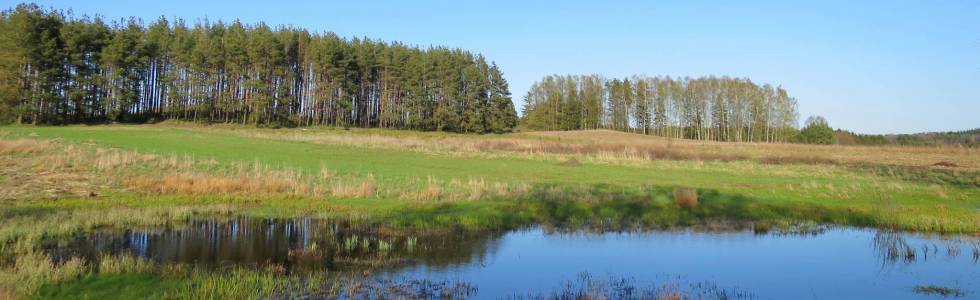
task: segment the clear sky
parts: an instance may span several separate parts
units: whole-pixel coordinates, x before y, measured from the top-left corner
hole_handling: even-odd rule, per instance
[[[510,83],[516,106],[532,83],[547,74],[601,74],[611,78],[637,74],[682,76],[721,75],[752,78],[755,82],[781,85],[799,100],[801,121],[811,114],[824,115],[833,126],[865,133],[900,133],[980,128],[980,1],[808,1],[672,1],[456,1],[242,1],[172,0],[150,1],[41,0],[41,6],[73,10],[75,14],[101,15],[110,19],[134,16],[150,21],[160,16],[231,21],[237,18],[247,23],[263,21],[271,25],[290,25],[320,32],[328,30],[347,37],[369,37],[424,46],[432,44],[458,47],[480,53],[499,64]],[[0,0],[4,7],[11,7],[20,1]]]

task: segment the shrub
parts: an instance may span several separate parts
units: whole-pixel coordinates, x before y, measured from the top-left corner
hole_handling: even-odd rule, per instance
[[[688,188],[676,188],[674,192],[675,205],[680,208],[685,208],[689,209],[698,207],[698,195],[696,190]]]

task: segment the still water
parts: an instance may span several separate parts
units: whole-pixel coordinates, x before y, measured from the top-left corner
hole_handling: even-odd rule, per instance
[[[965,298],[980,298],[980,241],[974,237],[950,236],[929,236],[864,229],[833,227],[802,234],[762,233],[746,229],[621,232],[552,231],[539,227],[500,233],[469,233],[455,232],[400,234],[376,228],[307,219],[283,220],[243,218],[225,221],[197,221],[185,226],[163,229],[92,233],[68,240],[49,243],[45,248],[55,257],[82,256],[95,259],[103,255],[131,254],[163,262],[177,262],[212,266],[277,264],[297,272],[305,270],[351,270],[372,269],[371,276],[382,278],[467,282],[479,289],[474,298],[494,298],[542,293],[557,290],[586,273],[599,278],[624,278],[641,287],[669,284],[683,287],[707,283],[727,291],[742,291],[762,299],[896,299],[937,297],[915,293],[915,286],[933,285],[958,289],[966,293]]]

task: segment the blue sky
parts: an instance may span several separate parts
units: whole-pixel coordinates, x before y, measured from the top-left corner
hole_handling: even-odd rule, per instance
[[[140,1],[50,0],[37,2],[43,6],[74,10],[75,14],[101,15],[111,19],[133,16],[150,21],[160,16],[231,21],[237,18],[248,23],[263,21],[271,25],[289,25],[317,31],[331,31],[346,37],[368,37],[419,45],[443,45],[477,51],[500,65],[510,83],[517,106],[530,85],[546,74],[602,74],[612,78],[636,74],[681,76],[722,75],[752,78],[756,82],[781,85],[799,100],[801,120],[813,114],[824,115],[833,126],[865,133],[899,133],[980,128],[980,1],[820,1],[797,3],[803,1],[581,1],[488,1],[479,4],[466,1]],[[19,1],[0,0],[4,7],[14,6]]]

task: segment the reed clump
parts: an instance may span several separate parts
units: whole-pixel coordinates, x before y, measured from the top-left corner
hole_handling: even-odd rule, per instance
[[[376,195],[377,186],[373,176],[368,176],[367,178],[356,180],[335,183],[331,190],[331,195],[340,198],[363,198],[372,197]]]
[[[417,197],[417,200],[426,201],[441,200],[444,194],[444,190],[439,186],[435,184],[429,184],[420,190]]]
[[[145,273],[153,271],[157,268],[154,263],[148,259],[137,257],[130,255],[104,255],[99,259],[98,268],[99,273],[108,274],[135,273]]]

